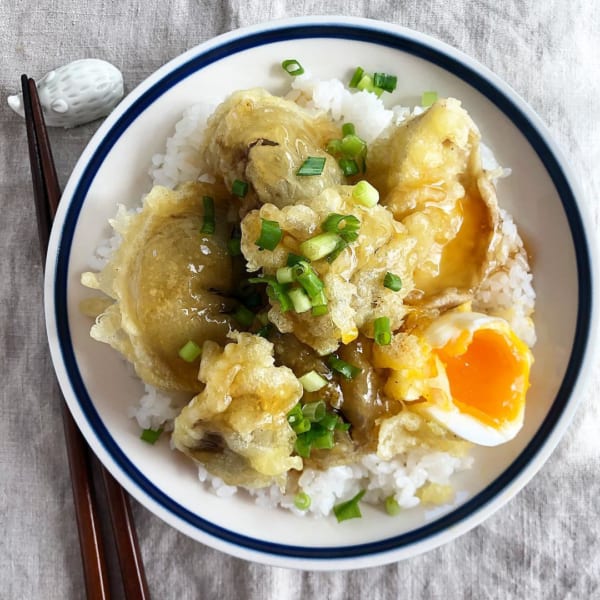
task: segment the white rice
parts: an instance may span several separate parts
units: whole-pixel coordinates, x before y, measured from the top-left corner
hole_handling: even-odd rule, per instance
[[[366,455],[356,464],[332,467],[322,472],[305,468],[297,484],[312,499],[308,511],[300,511],[294,505],[294,494],[283,494],[277,485],[257,490],[242,490],[253,496],[257,504],[268,507],[280,506],[299,515],[325,516],[331,513],[333,506],[352,497],[361,490],[366,490],[363,501],[378,504],[392,495],[402,509],[409,509],[421,503],[417,492],[427,483],[449,485],[453,473],[470,468],[473,462],[471,457],[458,458],[446,452],[428,452],[421,449],[413,449],[387,462],[372,454]],[[335,121],[354,122],[358,134],[369,143],[393,122],[399,123],[410,115],[422,112],[420,107],[412,110],[399,106],[387,110],[381,100],[367,92],[351,93],[338,80],[320,81],[307,74],[294,78],[288,97],[306,107],[328,112]],[[474,303],[474,308],[503,316],[530,346],[536,341],[533,324],[528,315],[532,312],[535,296],[525,260],[521,252],[522,244],[511,216],[502,210],[502,231],[505,236],[506,269],[496,273],[483,284]],[[167,140],[165,153],[153,156],[150,172],[154,183],[171,188],[184,181],[206,178],[198,154],[202,144],[206,120],[221,100],[194,104],[185,111],[172,136]],[[172,429],[173,420],[181,409],[171,397],[147,385],[139,403],[130,408],[130,416],[135,417],[140,427]],[[199,466],[199,479],[207,489],[221,497],[229,497],[241,491],[236,487],[227,485],[219,478],[211,475],[203,466]],[[508,176],[509,170],[501,170],[490,149],[482,145],[484,167],[500,176]],[[103,263],[120,240],[113,238],[97,252],[96,262]]]

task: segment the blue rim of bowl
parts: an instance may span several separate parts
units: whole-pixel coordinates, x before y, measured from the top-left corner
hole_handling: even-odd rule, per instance
[[[54,303],[60,351],[71,385],[83,413],[99,442],[127,476],[148,496],[183,522],[225,542],[264,554],[301,559],[346,559],[393,551],[424,541],[461,522],[488,503],[515,480],[533,459],[553,430],[565,408],[578,377],[588,341],[592,307],[591,262],[582,220],[573,191],[559,162],[537,128],[515,103],[489,79],[454,57],[398,31],[390,32],[363,25],[327,23],[275,26],[271,29],[245,35],[200,52],[166,75],[146,91],[126,110],[102,139],[78,181],[65,217],[57,256],[54,289]],[[556,397],[544,421],[526,448],[500,476],[469,501],[437,520],[412,531],[379,541],[349,546],[317,547],[294,546],[264,541],[239,534],[216,525],[185,509],[153,484],[133,465],[108,432],[91,401],[76,362],[68,324],[67,289],[69,259],[75,228],[88,191],[99,168],[118,139],[140,114],[159,97],[179,82],[210,64],[245,50],[277,42],[307,38],[333,38],[374,43],[408,53],[442,67],[479,91],[510,119],[527,139],[544,165],[561,199],[573,239],[577,265],[579,301],[573,347],[565,375]]]

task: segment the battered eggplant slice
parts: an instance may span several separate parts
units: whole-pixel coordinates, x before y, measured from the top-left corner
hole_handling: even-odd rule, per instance
[[[229,485],[243,485],[249,487],[263,487],[275,482],[284,487],[289,469],[302,470],[302,458],[292,455],[296,435],[288,423],[287,414],[296,404],[302,395],[302,386],[289,367],[274,365],[273,344],[261,337],[247,333],[233,334],[235,341],[223,347],[210,341],[204,343],[199,379],[207,386],[182,411],[176,419],[172,439],[175,447],[202,465]]]
[[[207,339],[224,342],[234,326],[226,313],[234,305],[227,296],[234,288],[232,261],[227,251],[230,228],[226,216],[230,202],[225,189],[210,184],[188,183],[174,191],[157,186],[145,197],[142,212],[130,214],[121,206],[111,226],[122,236],[122,242],[102,271],[97,273],[87,272],[82,275],[82,285],[103,291],[113,301],[98,315],[90,333],[94,339],[107,343],[120,352],[133,364],[138,375],[144,382],[166,390],[199,391],[203,386],[198,380],[198,363],[187,363],[178,356],[179,349],[191,339],[200,346]],[[204,209],[203,196],[211,196],[215,205],[215,233],[201,234]]]
[[[458,100],[452,98],[438,101],[425,112],[394,128],[372,145],[369,156],[369,178],[381,193],[382,202],[417,240],[417,266],[414,273],[415,290],[405,299],[407,303],[419,306],[446,308],[471,300],[481,282],[497,264],[496,249],[498,245],[500,221],[495,189],[490,176],[482,167],[479,150],[480,136],[478,129]]]
[[[208,171],[217,174],[230,190],[235,180],[251,183],[251,189],[260,203],[271,203],[279,207],[290,205],[315,196],[326,188],[343,182],[343,174],[335,159],[324,151],[328,141],[341,136],[340,128],[324,116],[316,116],[292,102],[272,95],[262,88],[234,93],[219,106],[209,120],[205,136],[206,141],[202,149],[202,159]],[[306,177],[295,175],[307,157],[325,157],[325,165],[321,175]]]

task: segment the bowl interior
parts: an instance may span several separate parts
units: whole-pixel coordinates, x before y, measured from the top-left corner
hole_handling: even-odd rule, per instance
[[[496,83],[483,88],[479,78],[471,76],[473,65],[447,58],[446,48],[432,48],[422,36],[404,37],[396,29],[393,44],[361,34],[362,28],[330,35],[306,27],[277,36],[239,37],[234,45],[216,42],[208,49],[202,47],[180,59],[131,96],[95,137],[77,167],[66,191],[54,236],[59,258],[53,263],[49,313],[56,319],[57,339],[50,336],[63,389],[78,422],[92,446],[122,483],[147,506],[187,533],[202,540],[240,554],[236,549],[257,547],[272,563],[272,555],[315,556],[305,549],[326,549],[321,558],[335,558],[376,551],[380,541],[388,539],[387,550],[416,544],[451,523],[440,518],[457,514],[457,507],[471,506],[470,513],[503,493],[507,498],[517,491],[512,484],[517,472],[507,475],[519,459],[521,470],[533,459],[541,444],[530,446],[552,410],[572,355],[580,298],[579,273],[569,214],[576,207],[566,207],[543,160],[545,154],[528,139],[519,120],[523,116],[507,98],[508,90],[496,90]],[[136,205],[150,186],[149,168],[153,154],[164,151],[165,142],[184,109],[199,99],[220,98],[237,89],[262,86],[277,94],[287,91],[290,81],[278,64],[290,56],[296,58],[317,77],[348,79],[357,64],[371,71],[393,72],[399,76],[398,89],[385,103],[415,106],[423,90],[437,90],[440,96],[458,97],[480,128],[484,142],[491,147],[501,165],[512,168],[512,175],[499,183],[499,202],[513,215],[530,253],[537,299],[535,320],[538,338],[524,428],[514,441],[496,448],[476,450],[475,468],[454,478],[459,491],[454,504],[433,510],[416,508],[390,519],[382,510],[365,507],[363,519],[338,524],[332,518],[308,526],[294,515],[259,507],[243,494],[220,499],[202,488],[192,463],[170,449],[166,438],[153,447],[140,442],[138,427],[126,414],[142,393],[142,386],[114,350],[89,338],[90,320],[79,313],[78,305],[89,293],[78,283],[100,241],[111,234],[107,222],[114,215],[117,203]]]

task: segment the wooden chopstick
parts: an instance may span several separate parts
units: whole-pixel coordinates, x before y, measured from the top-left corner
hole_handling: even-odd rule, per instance
[[[63,399],[62,412],[84,572],[87,599],[102,600],[110,598],[107,566],[98,510],[93,487],[92,454],[74,421]],[[60,189],[35,81],[24,74],[21,79],[34,192],[39,238],[43,265],[45,261],[51,226],[60,200]],[[142,560],[127,494],[105,468],[101,466],[125,595],[128,600],[145,600],[150,598]]]

